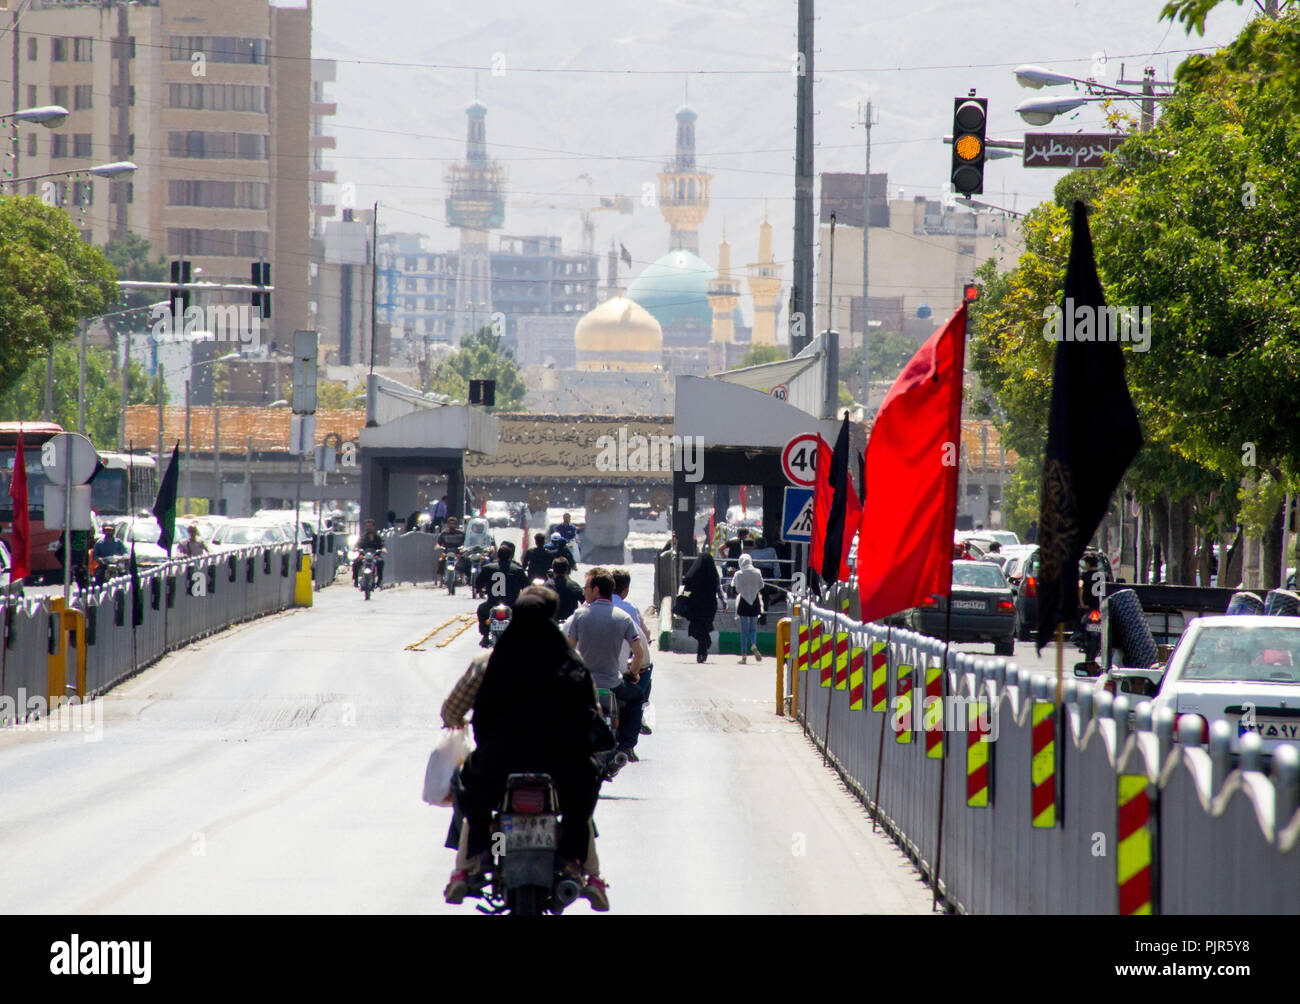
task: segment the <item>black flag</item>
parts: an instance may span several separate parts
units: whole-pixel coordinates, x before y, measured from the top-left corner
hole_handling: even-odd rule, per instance
[[[129,558],[130,588],[132,612],[132,626],[141,626],[144,621],[144,612],[143,597],[135,553],[135,545],[133,540]]]
[[[159,545],[169,556],[174,541],[177,499],[179,458],[179,440],[174,447],[173,453],[159,489],[152,511],[161,529]]]
[[[1038,624],[1036,641],[1039,651],[1050,640],[1059,622],[1071,623],[1078,615],[1078,562],[1109,506],[1111,496],[1143,442],[1137,415],[1125,381],[1125,362],[1116,331],[1112,331],[1097,273],[1085,206],[1078,201],[1074,202],[1071,249],[1064,284],[1064,303],[1054,322],[1056,346],[1048,434],[1041,489],[1038,535],[1041,569],[1038,584]],[[1044,332],[1052,337],[1052,324]]]
[[[848,505],[848,493],[851,489],[849,477],[849,419],[846,411],[832,454],[828,482],[833,494],[826,525],[821,567],[821,574],[824,581],[831,582],[844,578],[842,565],[847,558],[845,547],[845,530]]]

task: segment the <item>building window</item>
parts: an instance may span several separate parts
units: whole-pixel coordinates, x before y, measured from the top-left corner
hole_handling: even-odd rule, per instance
[[[196,110],[266,112],[268,88],[254,85],[224,84],[170,84],[169,89],[169,107]]]
[[[53,133],[51,137],[51,153],[50,155],[52,159],[66,158],[68,155],[68,137],[64,134]]]
[[[73,110],[83,110],[93,108],[93,85],[77,85],[74,89],[74,105]]]
[[[133,182],[119,181],[121,182],[112,182],[109,186],[111,203],[133,203]]]
[[[202,53],[208,62],[229,63],[265,65],[267,61],[267,39],[230,36],[186,36],[172,35],[170,39],[170,60],[190,62],[193,53]]]
[[[74,134],[74,143],[73,156],[77,158],[90,158],[92,155],[92,134]]]
[[[51,103],[66,108],[68,107],[68,88],[65,86],[55,86],[51,88]]]
[[[37,87],[34,85],[27,85],[27,96],[26,107],[35,107],[39,101],[38,96]]]
[[[38,58],[38,40],[34,37],[28,38],[27,51],[27,57],[29,61],[36,61]]]
[[[88,62],[93,61],[93,39],[86,37],[80,37],[73,40],[74,44],[73,59],[78,62]]]
[[[135,139],[134,134],[129,134],[128,139],[128,151],[127,149],[128,156],[135,154]]]
[[[51,60],[55,62],[67,61],[67,39],[63,38],[51,38]]]
[[[72,196],[73,194],[73,204],[77,206],[93,206],[94,202],[94,187],[92,182],[74,182]]]
[[[235,182],[200,180],[169,180],[168,205],[265,210],[267,206],[267,184],[255,182]]]
[[[33,157],[38,155],[38,138],[36,134],[32,133],[27,136],[27,155]]]
[[[266,231],[238,231],[206,229],[168,228],[168,255],[179,255],[186,254],[254,258],[266,255],[268,251],[268,236]]]

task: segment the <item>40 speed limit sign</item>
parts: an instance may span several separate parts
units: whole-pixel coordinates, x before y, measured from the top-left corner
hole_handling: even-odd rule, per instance
[[[783,449],[781,459],[783,472],[791,483],[803,487],[813,487],[815,483],[819,436],[814,433],[805,433],[792,438]]]

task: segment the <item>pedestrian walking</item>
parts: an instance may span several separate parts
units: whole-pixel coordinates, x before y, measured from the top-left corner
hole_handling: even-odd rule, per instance
[[[708,548],[703,548],[683,580],[683,585],[690,594],[689,635],[697,640],[697,663],[705,663],[711,643],[710,635],[720,602],[725,613],[726,603],[717,567]]]
[[[757,631],[758,619],[763,613],[762,601],[763,575],[754,565],[751,555],[742,553],[739,558],[739,569],[734,575],[731,583],[737,594],[737,612],[740,634],[741,665],[746,664],[748,654],[753,654],[756,661],[761,661],[761,655],[757,646]]]

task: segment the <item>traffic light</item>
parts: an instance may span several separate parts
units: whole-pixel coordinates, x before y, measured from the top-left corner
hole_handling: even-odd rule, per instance
[[[482,405],[486,407],[493,407],[495,402],[495,380],[485,379],[470,379],[469,384],[469,403]]]
[[[251,284],[259,286],[271,286],[271,267],[269,263],[260,261],[251,263]],[[265,319],[271,318],[271,300],[272,294],[268,292],[253,292],[251,296],[251,306],[260,310],[260,318]]]
[[[958,97],[954,99],[954,118],[952,140],[951,182],[954,190],[966,196],[983,193],[983,176],[986,151],[985,138],[987,113],[987,99],[974,97],[973,89],[969,97]]]
[[[169,302],[171,303],[174,317],[183,323],[183,317],[190,305],[192,295],[190,290],[181,288],[179,284],[187,284],[191,282],[191,262],[181,259],[170,261],[170,281],[173,285],[170,290]]]
[[[964,285],[963,296],[966,303],[973,303],[978,301],[980,293],[979,286],[974,283],[967,283]]]

